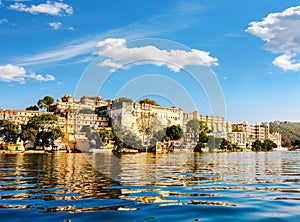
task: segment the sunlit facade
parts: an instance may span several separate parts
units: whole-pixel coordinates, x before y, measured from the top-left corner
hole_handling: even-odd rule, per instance
[[[204,115],[200,114],[196,111],[192,113],[184,113],[183,115],[184,119],[183,128],[186,129],[186,125],[189,121],[193,119],[197,119],[205,123],[211,132],[216,135],[219,134],[223,134],[226,132],[225,129],[226,128],[225,126],[224,117],[216,116]]]
[[[0,108],[0,120],[8,120],[18,125],[25,124],[28,122],[31,117],[44,114],[52,114],[51,112],[29,111],[31,110],[1,110]]]
[[[268,123],[261,124],[263,123],[258,123],[254,125],[249,125],[248,122],[244,121],[244,122],[239,124],[235,124],[227,123],[227,125],[231,125],[230,129],[232,130],[227,132],[227,139],[233,143],[235,143],[243,148],[245,144],[244,137],[245,136],[237,136],[237,135],[241,134],[246,135],[246,142],[247,146],[250,146],[254,141],[259,140],[263,142],[265,140],[270,140],[277,144],[277,146],[281,147],[281,135],[278,133],[270,133],[270,127]],[[236,136],[232,134],[234,133]]]
[[[130,102],[120,102],[116,101],[109,105],[107,111],[108,115],[111,119],[113,126],[121,126],[128,129],[138,132],[136,124],[137,119],[142,118],[148,118],[155,117],[161,124],[163,128],[170,126],[175,125],[183,126],[183,110],[179,108],[172,108],[152,105],[150,104],[144,104],[146,103],[141,104]]]

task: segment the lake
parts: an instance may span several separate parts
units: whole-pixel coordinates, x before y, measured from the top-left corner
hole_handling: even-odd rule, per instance
[[[205,154],[191,153],[173,153],[165,154],[143,153],[117,155],[112,153],[84,154],[80,153],[30,154],[0,154],[0,221],[62,221],[66,220],[75,221],[191,221],[296,221],[300,221],[300,152],[244,152],[242,153],[209,153]]]

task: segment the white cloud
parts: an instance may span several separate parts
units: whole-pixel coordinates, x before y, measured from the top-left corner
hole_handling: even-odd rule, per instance
[[[49,51],[43,52],[33,55],[28,55],[20,57],[14,58],[16,59],[12,62],[22,66],[41,64],[50,63],[54,63],[76,58],[76,57],[86,55],[84,56],[89,56],[96,50],[96,46],[98,42],[104,39],[112,36],[116,36],[128,39],[136,39],[143,38],[151,36],[157,36],[187,28],[192,24],[194,24],[194,19],[186,19],[186,14],[182,13],[178,13],[178,10],[172,9],[165,13],[163,17],[159,16],[155,16],[146,20],[130,24],[126,26],[114,29],[108,31],[88,38],[80,39],[61,45],[54,49]],[[170,22],[170,19],[173,19],[176,13],[176,22]],[[68,30],[75,30],[71,26]],[[187,12],[189,16],[192,12]]]
[[[70,6],[64,3],[60,2],[54,2],[48,1],[45,3],[37,5],[33,5],[27,6],[25,4],[16,2],[15,4],[9,6],[8,8],[12,10],[20,11],[25,12],[32,14],[47,14],[55,16],[72,15],[73,13],[73,8]]]
[[[60,22],[52,22],[48,23],[48,25],[49,26],[55,30],[61,29],[69,31],[75,31],[75,28],[70,26],[71,27],[64,27],[62,23]]]
[[[4,18],[2,19],[0,19],[0,24],[8,23],[8,20]]]
[[[166,65],[171,71],[177,72],[185,66],[190,65],[198,65],[205,66],[218,65],[218,59],[210,56],[208,52],[202,51],[195,49],[190,50],[192,51],[176,50],[163,50],[151,45],[140,47],[127,48],[126,39],[117,39],[109,38],[102,41],[97,44],[97,52],[101,57],[108,58],[99,65],[111,67],[113,71],[135,60],[139,64],[151,64],[159,66]]]
[[[107,59],[103,61],[100,65],[102,66],[106,66],[111,67],[110,71],[113,72],[118,69],[122,68],[123,65],[121,64],[116,63],[109,59]]]
[[[281,68],[286,71],[293,70],[291,71],[295,71],[300,70],[300,62],[297,63],[295,60],[292,59],[296,56],[295,52],[294,54],[287,53],[277,57],[277,59],[276,57],[272,63],[273,64]]]
[[[76,57],[80,55],[90,54],[95,49],[96,43],[97,42],[91,41],[81,43],[73,44],[61,47],[61,49],[59,49],[26,57],[18,58],[17,59],[17,64],[22,65],[27,66],[25,65],[41,64],[55,62],[67,60]]]
[[[147,30],[137,25],[131,25],[121,28],[115,29],[94,37],[90,39],[80,39],[79,41],[75,41],[66,45],[63,45],[54,50],[41,53],[35,55],[31,55],[23,57],[16,58],[15,62],[19,64],[24,66],[28,65],[32,65],[48,63],[63,61],[74,58],[78,56],[86,55],[90,55],[95,52],[97,44],[100,40],[109,37],[107,36],[123,35],[129,38],[142,38],[149,35],[154,34],[160,33],[162,30]],[[170,30],[165,29],[166,32],[169,32]]]
[[[61,28],[62,24],[61,22],[52,22],[48,23],[49,26],[56,30],[60,28]]]
[[[30,78],[31,78],[37,81],[45,82],[50,81],[54,81],[55,79],[55,77],[49,74],[47,74],[44,76],[43,76],[40,74],[30,73],[32,74],[30,74],[25,77]]]
[[[130,25],[122,28],[114,29],[100,35],[95,36],[90,39],[82,39],[63,45],[59,46],[58,48],[51,51],[44,52],[34,55],[30,55],[16,58],[14,62],[22,66],[41,64],[49,63],[53,63],[68,60],[79,56],[86,55],[90,56],[95,52],[97,44],[100,40],[109,37],[107,36],[121,35],[125,35],[132,38],[141,38],[146,36],[150,34],[157,33],[157,31],[155,30],[148,31],[144,29],[140,32],[141,27],[135,30]],[[71,27],[70,31],[75,30]]]
[[[71,27],[65,28],[70,31],[75,31],[75,28],[70,26]]]
[[[275,13],[271,13],[260,21],[256,22],[251,22],[249,27],[247,28],[247,32],[260,38],[266,42],[265,49],[275,53],[279,53],[283,54],[273,60],[273,64],[285,70],[299,70],[298,64],[291,59],[296,56],[300,51],[300,6],[295,7],[291,7],[287,9],[282,12]]]
[[[55,80],[55,77],[49,74],[46,74],[46,76],[42,76],[41,74],[29,73],[31,74],[26,74],[24,67],[22,67],[10,64],[6,64],[8,65],[0,66],[0,81],[9,82],[15,81],[23,84],[26,82],[26,79],[32,79],[38,81],[51,81]]]

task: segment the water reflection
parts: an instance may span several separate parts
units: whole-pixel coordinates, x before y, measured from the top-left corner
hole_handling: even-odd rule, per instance
[[[24,155],[25,154],[13,155],[0,155],[0,171],[1,199],[8,198],[14,199],[16,198],[29,199],[60,200],[76,200],[89,197],[107,199],[119,193],[118,190],[107,190],[102,188],[112,184],[119,184],[103,176],[93,169],[86,161],[82,155],[65,154],[40,154],[36,155],[32,154]]]
[[[3,209],[26,209],[37,213],[48,212],[65,213],[94,212],[105,212],[110,211],[119,212],[132,212],[141,211],[144,218],[153,218],[147,211],[149,206],[159,207],[151,210],[160,212],[161,207],[167,209],[172,206],[186,209],[186,215],[189,210],[194,211],[196,207],[213,207],[220,210],[226,207],[226,213],[231,208],[230,213],[240,215],[252,214],[262,218],[268,218],[272,215],[284,215],[290,219],[299,216],[300,170],[300,153],[294,152],[279,153],[281,152],[259,153],[246,152],[244,153],[224,153],[206,154],[176,153],[164,154],[142,153],[117,155],[112,153],[82,154],[67,154],[63,153],[51,154],[16,154],[12,155],[0,154],[0,216]],[[202,214],[202,218],[212,216],[208,214]],[[257,208],[258,204],[269,207]],[[188,216],[189,219],[196,219],[199,217],[192,217]],[[218,216],[224,216],[224,212]],[[129,213],[134,217],[135,213]]]

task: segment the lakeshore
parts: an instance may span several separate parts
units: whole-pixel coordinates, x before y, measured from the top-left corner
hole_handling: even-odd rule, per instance
[[[268,151],[281,146],[282,138],[279,132],[271,132],[269,123],[258,123],[250,126],[247,121],[240,123],[225,122],[224,117],[200,114],[196,111],[189,113],[185,113],[182,108],[161,106],[154,100],[147,98],[135,102],[130,98],[124,97],[104,100],[101,96],[84,96],[79,99],[73,98],[70,94],[66,94],[55,102],[54,98],[47,96],[39,100],[38,104],[43,103],[47,112],[28,110],[0,110],[0,146],[15,151],[24,150],[28,147],[51,147],[60,151],[63,147],[74,150],[87,150],[78,145],[80,141],[89,142],[88,146],[93,148],[102,146],[106,148],[111,147],[117,150],[124,149],[143,151],[159,150],[164,151],[172,151],[177,143],[186,143],[188,147],[194,143],[194,151],[201,152],[207,148],[211,151],[215,148],[228,151],[246,150],[251,149],[255,151]]]
[[[55,150],[57,151],[49,150],[28,150],[20,151],[4,150],[0,150],[0,154],[35,154],[64,153],[81,153],[83,152],[79,150],[76,151],[78,152],[70,152],[70,150]],[[103,148],[105,149],[91,149],[86,152],[82,153],[111,153],[115,152],[122,153],[141,153],[137,150],[124,148],[119,151],[112,149],[107,149]],[[185,153],[189,152],[192,153],[192,149],[175,149],[171,151],[165,151],[165,152],[160,150],[156,152],[149,152],[152,153],[168,153],[173,152],[179,155],[181,154],[179,153]],[[225,153],[246,152],[254,152],[249,149],[250,150],[240,151],[233,151],[215,150],[211,152],[208,151],[208,149],[204,149],[206,150],[202,152],[205,153]],[[267,152],[280,152],[295,151],[299,151],[299,149],[295,149],[291,148],[291,149],[285,147],[281,147]]]

